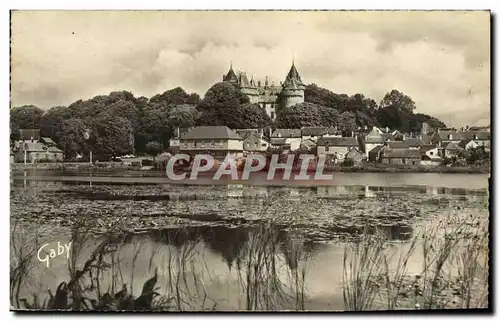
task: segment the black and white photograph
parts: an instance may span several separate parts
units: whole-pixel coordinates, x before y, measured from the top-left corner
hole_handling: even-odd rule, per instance
[[[333,312],[404,311],[413,313],[435,311],[492,312],[490,194],[492,156],[491,33],[492,13],[487,10],[382,11],[374,10],[10,10],[10,197],[10,311],[203,312],[312,311]]]

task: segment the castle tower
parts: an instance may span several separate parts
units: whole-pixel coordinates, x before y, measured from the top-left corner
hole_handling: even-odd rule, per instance
[[[223,81],[228,82],[232,84],[236,87],[238,87],[238,78],[232,67],[232,62],[231,62],[229,71],[228,72],[224,77],[223,75]]]
[[[296,104],[304,102],[304,96],[305,86],[302,81],[300,76],[293,62],[292,61],[292,65],[287,75],[285,80],[282,85],[281,100],[281,108],[287,108]]]
[[[257,88],[254,84],[253,79],[249,82],[248,78],[245,73],[240,73],[239,76],[238,80],[240,91],[247,96],[252,104],[254,103],[258,103],[259,97],[259,93]]]

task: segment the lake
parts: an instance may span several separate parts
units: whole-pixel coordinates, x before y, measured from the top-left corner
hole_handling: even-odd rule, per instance
[[[175,296],[183,310],[215,309],[220,310],[242,310],[253,304],[263,307],[264,298],[249,302],[249,275],[256,272],[248,264],[254,250],[261,246],[263,236],[269,237],[268,244],[277,244],[272,253],[275,271],[286,293],[296,282],[298,264],[304,272],[304,310],[343,310],[342,276],[344,249],[363,233],[382,233],[388,240],[387,252],[402,253],[407,250],[413,238],[453,216],[488,220],[488,175],[475,174],[393,173],[335,173],[332,181],[308,182],[280,181],[266,183],[265,177],[257,177],[245,182],[215,183],[209,178],[174,183],[162,177],[100,177],[44,175],[30,173],[25,176],[17,174],[11,178],[11,231],[15,221],[18,225],[12,236],[16,244],[26,244],[37,235],[37,249],[44,244],[70,243],[79,221],[84,220],[89,234],[78,249],[77,268],[82,266],[95,248],[113,232],[116,245],[112,255],[118,266],[106,272],[100,287],[120,287],[109,280],[116,279],[131,286],[134,295],[140,295],[143,282],[152,277],[157,266],[159,292],[170,295],[182,286],[183,292]],[[34,292],[45,298],[49,287],[54,292],[59,283],[69,279],[68,261],[64,255],[52,259],[49,267],[37,260],[35,252],[32,259],[33,269],[21,290],[22,296],[29,297]],[[422,252],[416,249],[409,261],[407,274],[418,274],[422,268]],[[279,309],[294,309],[294,305],[285,299]]]

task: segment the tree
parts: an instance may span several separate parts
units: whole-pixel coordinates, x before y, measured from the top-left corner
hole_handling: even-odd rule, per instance
[[[320,126],[331,127],[339,125],[340,115],[338,110],[310,103],[300,103],[287,108],[277,115],[276,126],[280,128],[299,128],[309,126]]]
[[[11,108],[10,113],[10,122],[11,128],[28,129],[39,129],[40,125],[41,118],[43,114],[43,110],[33,105],[23,105],[25,106]]]
[[[197,118],[199,117],[199,113],[196,108],[190,105],[179,105],[172,108],[169,112],[167,122],[170,128],[173,130],[178,127],[183,128],[191,127],[195,126]]]
[[[342,132],[343,136],[351,136],[352,132],[356,131],[357,127],[356,122],[356,115],[351,112],[345,112],[340,115],[340,118],[338,122],[338,127]]]
[[[163,145],[156,141],[151,141],[146,144],[145,149],[148,154],[153,156],[154,157],[160,153],[162,150],[163,152]]]
[[[307,126],[321,126],[323,122],[321,115],[321,106],[315,104],[309,103],[299,103],[283,110],[277,115],[276,124],[277,128],[299,128]]]
[[[168,90],[161,94],[158,94],[150,98],[150,103],[160,103],[166,105],[174,105],[191,104],[195,104],[199,103],[199,99],[200,99],[199,95],[195,94],[196,93],[191,94],[187,94],[181,87],[178,87]]]
[[[257,104],[252,104],[249,103],[241,105],[238,109],[236,116],[235,114],[236,119],[240,122],[236,128],[263,128],[267,127],[271,125],[272,121],[268,115],[267,115],[266,111]]]
[[[59,134],[62,128],[64,121],[72,117],[68,110],[66,106],[57,106],[51,108],[46,112],[42,115],[40,123],[40,132],[42,137],[50,137],[54,142],[59,143],[60,139],[61,138]]]
[[[143,111],[143,115],[140,121],[139,129],[136,135],[136,147],[138,151],[144,151],[145,145],[150,141],[156,141],[162,143],[164,147],[168,147],[168,140],[172,133],[168,120],[172,106],[168,106],[160,104],[149,104]]]
[[[71,119],[63,120],[61,124],[61,128],[57,135],[60,137],[59,142],[62,149],[66,158],[74,158],[78,154],[88,154],[91,144],[90,140],[85,139],[85,132],[90,128],[83,120],[76,118]]]
[[[111,103],[105,107],[105,112],[112,116],[118,116],[126,118],[130,123],[135,133],[139,126],[139,110],[135,104],[130,100],[126,100],[120,99]]]
[[[394,107],[398,109],[402,110],[406,112],[412,113],[416,108],[415,102],[408,96],[401,92],[397,90],[393,89],[392,91],[387,93],[381,101],[380,106],[381,108],[390,107]]]
[[[342,94],[336,94],[327,89],[319,87],[315,84],[311,84],[306,86],[304,94],[304,101],[310,103],[331,108],[335,108],[341,112],[346,110],[348,104],[349,96]]]
[[[18,124],[16,123],[11,123],[10,126],[10,140],[13,141],[18,141],[20,138],[20,133],[19,129],[20,129]]]
[[[219,82],[212,86],[207,92],[203,100],[198,104],[196,108],[200,112],[200,116],[197,121],[197,125],[206,126],[224,125],[234,129],[239,127],[240,123],[235,117],[239,111],[241,94],[234,86],[226,82]]]
[[[113,156],[119,156],[133,152],[134,135],[132,126],[126,118],[113,115],[104,114],[98,117],[94,120],[92,131],[92,137],[90,141],[93,146],[93,153],[104,158],[107,158]]]

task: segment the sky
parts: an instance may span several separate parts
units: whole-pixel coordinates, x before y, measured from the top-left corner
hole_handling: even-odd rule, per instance
[[[227,72],[231,61],[235,70],[243,71],[256,80],[264,80],[266,76],[277,84],[285,78],[293,59],[304,83],[313,83],[339,94],[363,94],[379,102],[389,90],[396,89],[410,96],[416,103],[417,111],[437,117],[450,126],[479,125],[489,124],[490,112],[490,13],[485,11],[278,11],[42,11],[14,11],[11,20],[11,105],[16,106],[31,104],[46,109],[118,90],[129,90],[136,96],[151,96],[179,86],[188,92],[196,92],[201,96]]]

